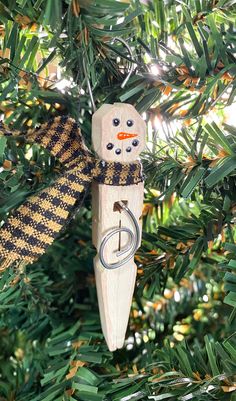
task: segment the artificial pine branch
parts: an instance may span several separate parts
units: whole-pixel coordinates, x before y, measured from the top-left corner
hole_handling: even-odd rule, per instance
[[[235,95],[235,6],[231,0],[207,1],[185,0],[177,3],[171,0],[139,1],[83,1],[18,0],[0,2],[0,110],[5,123],[24,132],[56,115],[68,114],[78,120],[89,145],[91,141],[91,107],[83,64],[84,58],[97,107],[106,102],[129,102],[145,113],[149,127],[148,149],[143,156],[146,178],[143,244],[137,255],[138,279],[126,344],[123,350],[112,354],[107,349],[101,334],[92,265],[94,250],[91,243],[91,212],[89,195],[83,208],[39,263],[17,270],[13,267],[1,275],[0,286],[0,398],[5,401],[83,400],[87,401],[168,400],[172,401],[233,400],[235,392],[235,279],[235,127],[217,122],[225,120],[224,107],[233,103]],[[37,146],[27,145],[23,137],[0,139],[1,220],[30,195],[54,180],[59,170],[58,162]],[[122,45],[112,40],[116,35],[126,39],[132,48],[136,67],[133,75],[124,89],[120,86],[130,65]],[[61,78],[68,80],[63,89]]]

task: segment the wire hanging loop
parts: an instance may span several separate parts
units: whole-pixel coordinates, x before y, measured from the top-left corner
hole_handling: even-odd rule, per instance
[[[94,99],[92,90],[90,82],[88,75],[88,74],[85,63],[85,58],[83,58],[82,63],[86,81],[88,90],[91,103],[94,114],[95,113],[97,109],[96,106]]]
[[[118,41],[124,45],[128,51],[131,60],[130,61],[130,66],[129,71],[124,81],[122,82],[121,87],[123,89],[127,83],[134,70],[134,63],[131,61],[133,57],[133,54],[131,49],[127,42],[123,39],[118,37],[115,37],[113,40],[113,42]]]
[[[124,45],[128,51],[131,60],[130,61],[130,66],[129,71],[126,77],[122,83],[121,86],[122,90],[124,88],[130,78],[130,77],[134,70],[134,65],[132,61],[131,61],[133,57],[132,51],[130,47],[127,42],[123,39],[118,37],[113,38],[113,42],[118,41]],[[83,63],[83,68],[87,85],[88,90],[91,103],[93,111],[94,112],[97,110],[95,102],[93,95],[93,93],[88,75],[88,72],[86,68],[85,62],[85,58],[83,58],[82,65]]]
[[[134,234],[132,230],[126,227],[120,227],[112,230],[104,237],[100,246],[99,253],[99,258],[102,265],[107,269],[116,269],[122,266],[128,262],[134,255],[139,246],[140,240],[140,232],[139,225],[134,215],[128,207],[121,201],[116,203],[120,206],[121,210],[127,213],[135,229]],[[128,245],[124,248],[116,252],[117,257],[121,256],[126,253],[129,252],[127,256],[121,260],[117,262],[113,263],[107,263],[105,259],[104,253],[105,247],[110,239],[115,235],[123,232],[127,233],[129,238]]]

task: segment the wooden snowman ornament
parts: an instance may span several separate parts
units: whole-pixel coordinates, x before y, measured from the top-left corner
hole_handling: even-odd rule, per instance
[[[142,223],[141,217],[142,213],[144,186],[143,182],[131,185],[107,185],[94,182],[92,188],[93,230],[93,243],[97,250],[97,254],[94,260],[94,265],[99,307],[103,333],[110,352],[123,347],[124,343],[134,289],[137,269],[134,259],[134,252],[140,246]],[[137,161],[140,153],[145,147],[146,124],[139,114],[132,105],[121,103],[105,104],[94,113],[92,121],[92,139],[94,149],[98,157],[106,162],[118,162],[128,164]],[[133,251],[130,242],[134,244]],[[131,259],[129,256],[131,251]]]

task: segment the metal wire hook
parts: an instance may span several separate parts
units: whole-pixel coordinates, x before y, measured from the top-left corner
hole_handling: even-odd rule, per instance
[[[122,266],[131,259],[134,255],[139,246],[140,238],[140,232],[139,225],[134,215],[128,207],[121,201],[117,202],[122,209],[127,213],[131,220],[135,229],[135,234],[129,228],[125,227],[121,227],[112,230],[104,237],[100,246],[99,253],[99,258],[102,264],[105,268],[110,270],[118,268]],[[116,255],[118,257],[128,252],[130,252],[125,258],[117,262],[113,263],[106,263],[104,255],[104,250],[107,243],[113,236],[122,232],[126,232],[129,236],[129,244],[123,249],[117,252]]]
[[[84,57],[82,62],[83,64],[83,68],[86,80],[88,90],[92,106],[93,112],[94,112],[97,110],[93,95],[92,90],[85,63],[85,59]],[[132,59],[133,55],[132,51],[130,47],[127,42],[123,39],[118,37],[113,38],[113,42],[118,41],[124,45],[128,51],[131,59]],[[130,78],[130,77],[133,72],[134,68],[134,64],[131,62],[129,71],[126,77],[122,83],[121,86],[122,90],[124,88]]]
[[[93,112],[95,113],[97,109],[94,99],[91,86],[87,71],[85,64],[85,58],[83,58],[82,65],[83,63],[83,68],[85,76],[86,81],[89,94],[90,99],[91,101]]]
[[[114,41],[118,41],[124,45],[128,51],[131,59],[133,58],[133,54],[131,49],[127,42],[123,39],[118,37],[116,37],[113,39],[113,43]],[[127,75],[124,81],[122,82],[121,87],[122,88],[124,88],[130,78],[130,77],[133,72],[134,68],[134,65],[131,61],[129,73]]]

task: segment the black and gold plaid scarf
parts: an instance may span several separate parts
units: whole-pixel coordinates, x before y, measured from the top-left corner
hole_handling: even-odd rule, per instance
[[[52,119],[26,136],[30,142],[35,142],[47,149],[63,164],[63,171],[53,184],[49,187],[30,197],[19,207],[15,210],[5,223],[0,230],[0,269],[4,270],[15,262],[28,264],[38,259],[52,243],[65,225],[76,203],[83,198],[84,193],[93,179],[102,184],[120,186],[135,184],[143,181],[141,166],[140,162],[130,163],[107,162],[94,158],[85,145],[79,128],[75,120],[66,116],[62,116]],[[10,132],[3,125],[0,129],[0,135],[17,135],[19,132]]]

